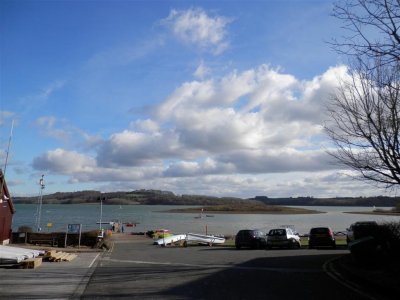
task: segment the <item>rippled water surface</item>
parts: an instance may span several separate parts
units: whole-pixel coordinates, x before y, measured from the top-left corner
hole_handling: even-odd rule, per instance
[[[105,205],[101,206],[96,204],[74,204],[62,205],[53,204],[42,206],[40,224],[43,231],[65,231],[68,224],[82,224],[82,230],[85,231],[99,228],[98,221],[108,221],[119,220],[123,222],[138,222],[136,227],[125,227],[127,231],[143,232],[159,228],[165,228],[175,233],[195,232],[216,234],[233,235],[239,230],[245,228],[258,228],[266,231],[273,227],[284,225],[294,225],[299,233],[307,233],[312,226],[330,226],[335,231],[344,231],[352,222],[363,220],[375,220],[379,222],[392,221],[400,221],[400,217],[394,216],[362,215],[343,212],[372,211],[370,207],[302,207],[325,212],[320,214],[288,215],[252,214],[214,214],[210,216],[203,215],[200,219],[200,214],[178,213],[169,213],[164,211],[175,208],[182,208],[182,206],[148,205]],[[36,229],[37,205],[31,204],[15,204],[16,210],[13,220],[13,231],[17,230],[19,226],[26,225]],[[51,228],[46,227],[48,223],[52,224]],[[102,227],[108,229],[108,224]]]

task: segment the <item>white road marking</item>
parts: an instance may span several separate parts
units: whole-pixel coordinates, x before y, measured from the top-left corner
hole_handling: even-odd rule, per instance
[[[332,264],[333,261],[338,259],[341,257],[334,257],[324,263],[323,268],[324,272],[333,279],[344,286],[368,299],[373,300],[379,300],[369,294],[362,291],[358,285],[342,277],[340,273],[335,270]]]
[[[101,253],[98,253],[89,265],[88,268],[91,268],[92,267],[94,263],[97,259]]]

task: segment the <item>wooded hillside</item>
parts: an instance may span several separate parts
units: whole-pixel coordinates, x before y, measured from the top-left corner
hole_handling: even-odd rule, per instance
[[[388,197],[384,196],[368,197],[353,197],[322,198],[304,197],[270,198],[266,196],[259,196],[249,199],[245,199],[230,197],[216,197],[200,195],[176,195],[170,191],[150,190],[134,190],[136,191],[103,193],[96,191],[60,192],[43,196],[43,204],[72,204],[99,203],[102,198],[104,204],[127,205],[143,204],[148,205],[213,205],[232,204],[249,203],[249,201],[261,202],[266,204],[273,205],[308,206],[362,206],[393,207],[400,204],[400,197]],[[14,203],[38,203],[38,197],[13,197]]]

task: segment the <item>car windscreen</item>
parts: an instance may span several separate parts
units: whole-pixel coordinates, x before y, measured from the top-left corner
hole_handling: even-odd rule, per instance
[[[282,229],[273,229],[275,230],[270,230],[268,235],[271,236],[281,236],[286,235],[286,230]]]

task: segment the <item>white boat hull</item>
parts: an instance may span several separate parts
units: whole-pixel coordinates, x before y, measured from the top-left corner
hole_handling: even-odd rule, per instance
[[[179,235],[166,236],[168,237],[161,238],[155,241],[154,244],[161,245],[167,245],[169,244],[178,242],[186,239],[186,234],[177,234]]]
[[[166,245],[174,243],[181,241],[185,241],[187,243],[189,242],[206,244],[210,245],[215,244],[221,244],[225,243],[225,238],[221,237],[216,237],[216,236],[200,234],[192,233],[188,233],[186,234],[182,234],[174,235],[163,238],[161,238],[155,241],[154,244],[159,245]]]
[[[192,233],[188,233],[187,236],[187,240],[189,241],[201,243],[210,244],[221,244],[225,243],[225,238],[221,237],[216,237],[216,236],[200,234]]]

